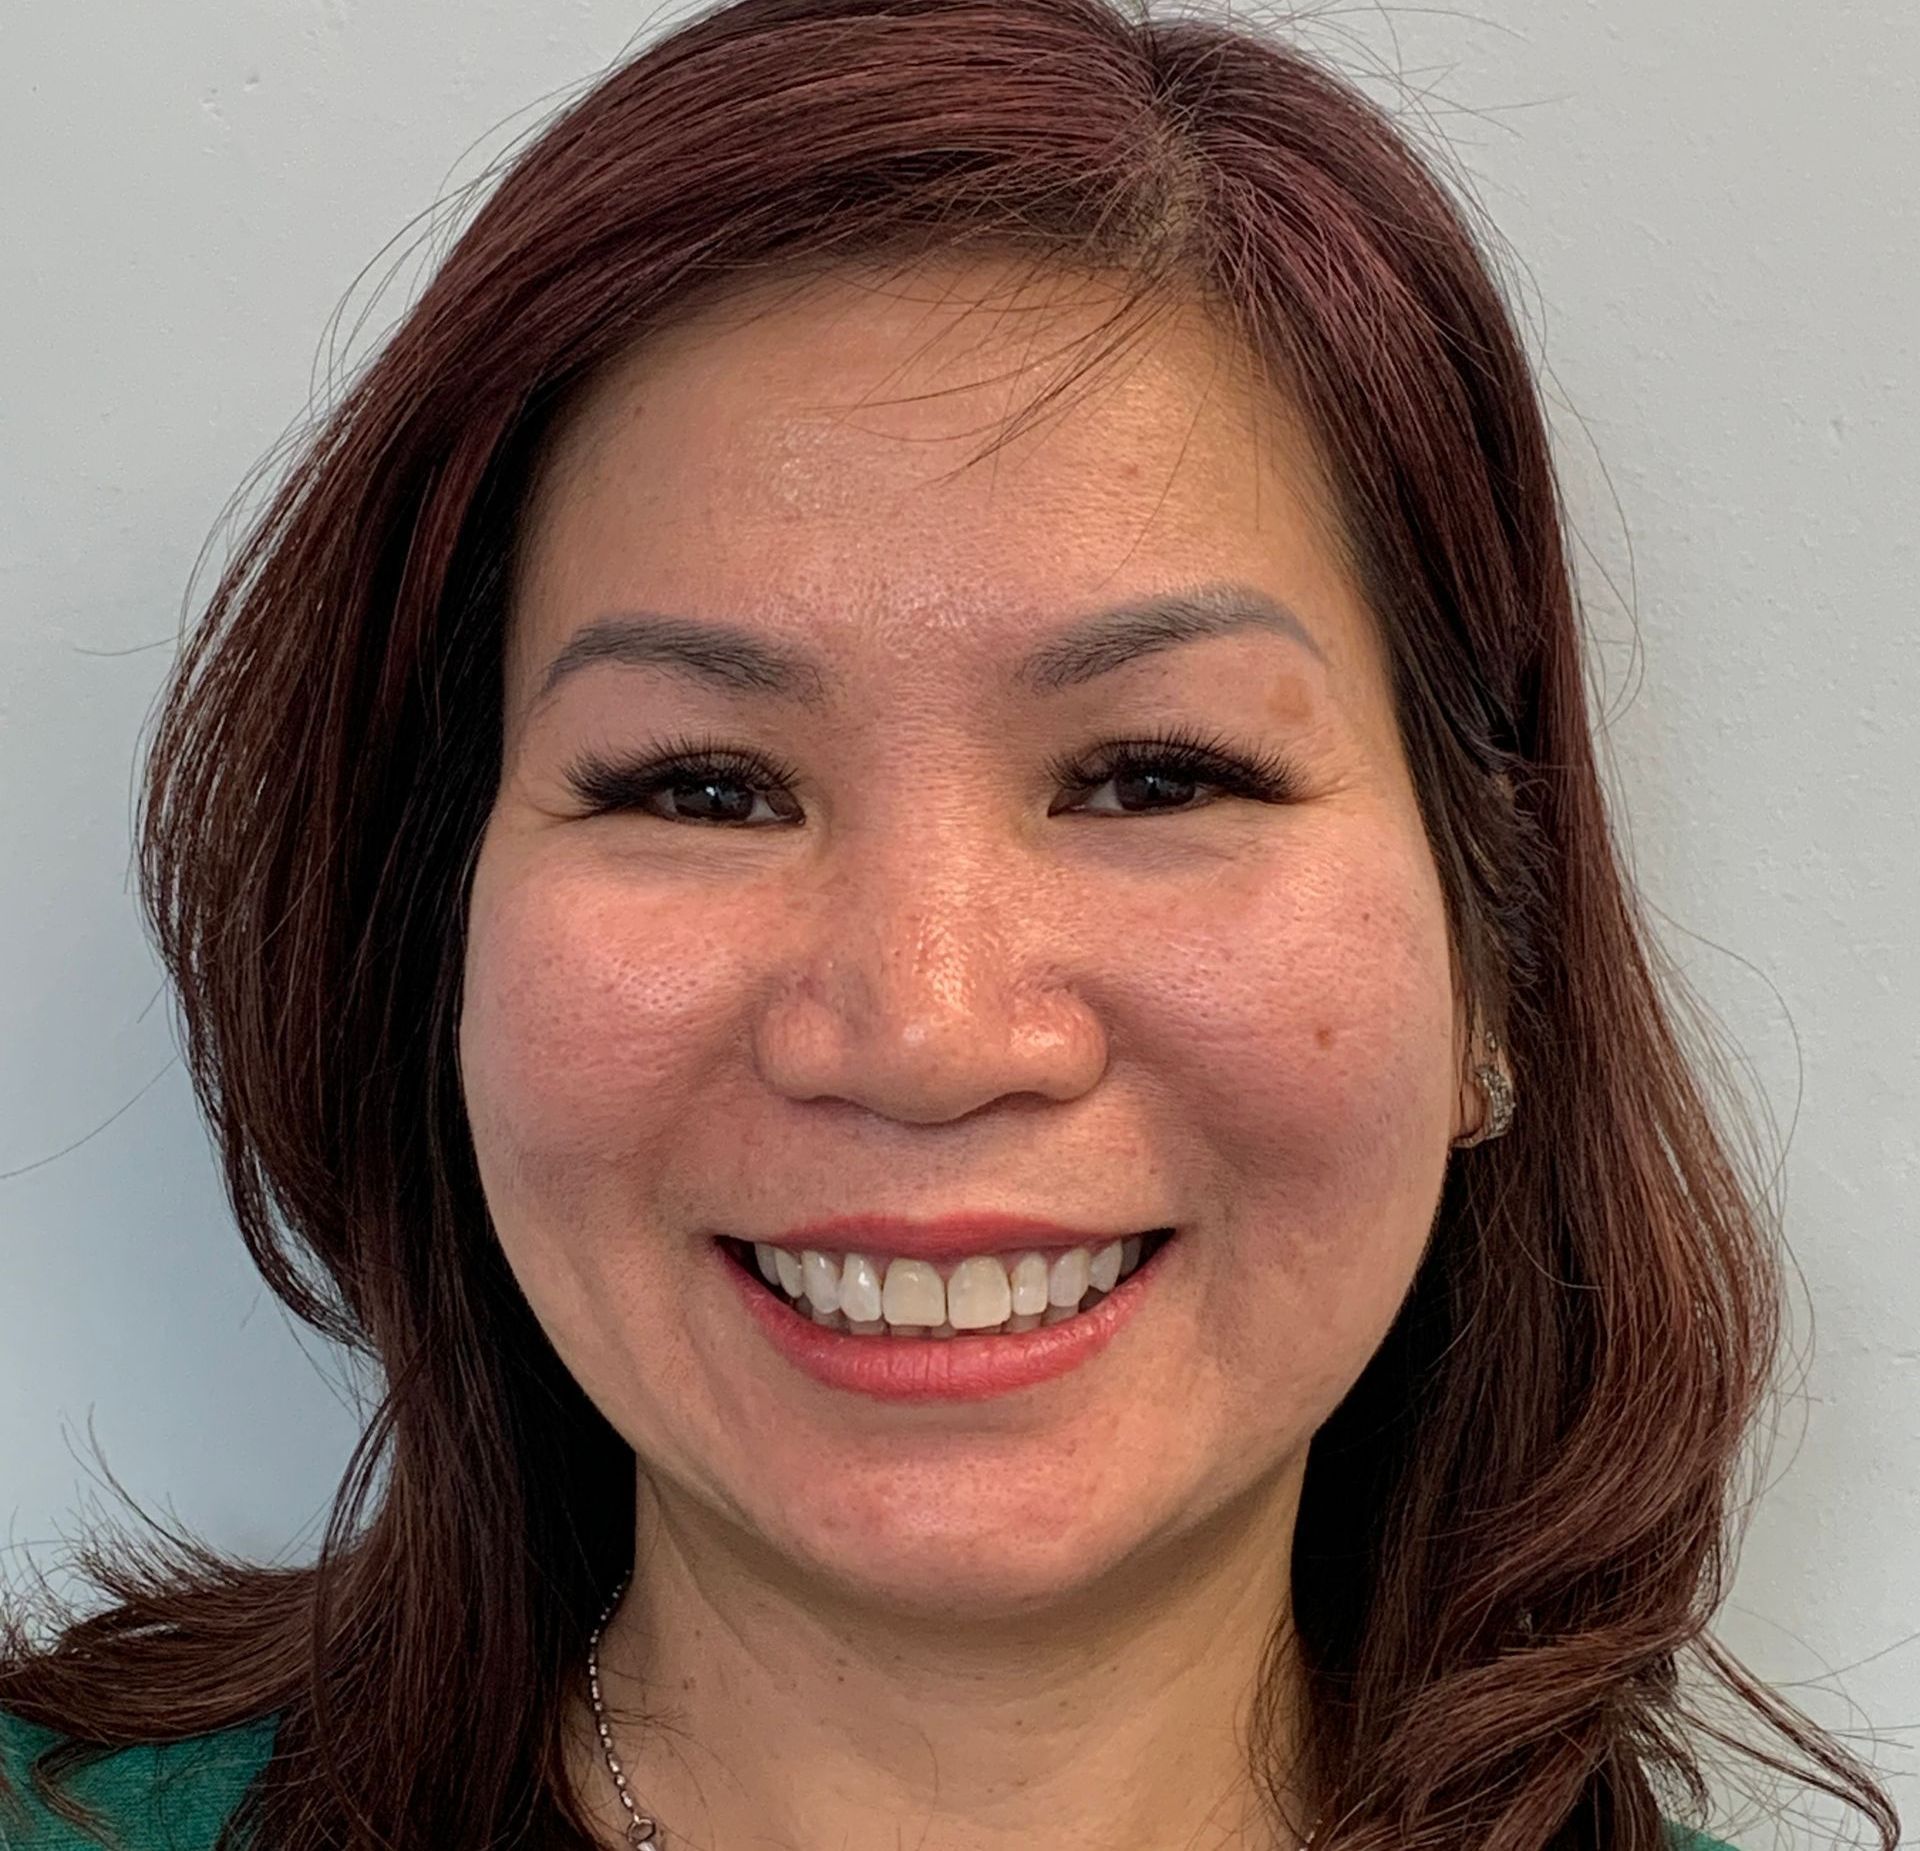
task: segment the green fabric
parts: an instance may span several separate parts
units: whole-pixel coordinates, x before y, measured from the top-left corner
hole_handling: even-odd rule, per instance
[[[277,1713],[225,1730],[175,1742],[126,1747],[68,1776],[61,1789],[91,1807],[116,1831],[124,1851],[213,1851],[219,1831],[270,1754],[278,1722]],[[0,1765],[11,1792],[0,1799],[0,1851],[96,1851],[106,1840],[82,1833],[34,1801],[26,1772],[33,1757],[58,1738],[55,1732],[0,1711]]]
[[[279,1717],[273,1714],[248,1724],[175,1743],[125,1748],[74,1775],[66,1789],[93,1806],[119,1831],[126,1851],[213,1851],[220,1828],[270,1754]],[[36,1753],[57,1738],[54,1733],[0,1711],[0,1768],[29,1813],[23,1838],[10,1808],[0,1801],[0,1851],[96,1851],[102,1840],[83,1836],[35,1804],[27,1793],[26,1766]],[[1674,1851],[1734,1851],[1731,1847],[1671,1822],[1667,1830]]]

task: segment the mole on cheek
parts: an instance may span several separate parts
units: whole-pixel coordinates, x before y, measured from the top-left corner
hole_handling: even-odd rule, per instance
[[[1316,1046],[1323,1050],[1330,1048],[1335,1038],[1335,1031],[1330,1025],[1322,1025],[1316,1028],[1314,1036]]]

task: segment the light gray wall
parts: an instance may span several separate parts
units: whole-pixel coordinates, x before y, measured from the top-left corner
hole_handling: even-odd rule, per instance
[[[1481,0],[1476,8],[1326,11],[1304,36],[1340,58],[1403,73],[1509,243],[1522,314],[1545,364],[1596,628],[1595,661],[1634,860],[1671,952],[1751,1061],[1751,1084],[1791,1136],[1783,1171],[1806,1383],[1787,1411],[1723,1636],[1888,1771],[1920,1833],[1920,1247],[1913,1208],[1920,1102],[1915,561],[1920,302],[1913,200],[1920,163],[1920,10],[1900,0],[1808,7],[1775,0]],[[357,1427],[338,1364],[294,1338],[233,1236],[131,898],[129,842],[135,743],[168,663],[190,570],[230,491],[300,415],[331,363],[321,332],[358,278],[348,329],[411,221],[650,25],[642,7],[601,0],[172,0],[0,0],[0,1020],[0,1508],[13,1549],[54,1570],[59,1537],[104,1508],[87,1426],[122,1484],[150,1508],[237,1550],[303,1556]],[[353,356],[393,319],[418,262],[378,302]],[[1780,1842],[1821,1843],[1819,1807]]]

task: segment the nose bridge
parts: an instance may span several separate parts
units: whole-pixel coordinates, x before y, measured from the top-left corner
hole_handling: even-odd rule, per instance
[[[1026,859],[1015,846],[993,841],[979,823],[949,821],[925,831],[878,832],[850,851],[834,876],[829,935],[837,978],[835,1003],[863,1033],[898,1034],[907,1047],[924,1047],[956,1034],[978,1034],[1010,1007],[1013,993],[1035,979],[1023,962],[1032,949],[1031,904],[1024,900]]]
[[[1096,1025],[1060,980],[1057,937],[1040,862],[979,817],[949,818],[938,827],[878,830],[841,848],[833,872],[817,893],[818,913],[796,940],[800,985],[813,1012],[806,1030],[775,1037],[771,1077],[799,1096],[837,1095],[897,1117],[926,1120],[959,1116],[1001,1094],[1025,1091],[1066,1098],[1090,1085],[1105,1062]]]
[[[917,1045],[1007,1008],[1008,994],[1029,977],[1018,966],[1021,910],[1004,865],[997,877],[987,875],[979,862],[950,857],[919,858],[919,866],[892,869],[875,885],[862,884],[860,905],[850,911],[863,921],[863,954],[853,969],[867,990],[861,1002],[879,1023],[895,1022],[904,1038]]]

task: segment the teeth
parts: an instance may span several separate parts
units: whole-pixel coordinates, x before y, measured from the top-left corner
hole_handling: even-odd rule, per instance
[[[945,1278],[931,1262],[804,1249],[798,1256],[766,1243],[753,1243],[754,1262],[762,1277],[820,1326],[862,1334],[944,1338],[976,1332],[1021,1332],[1061,1322],[1097,1303],[1139,1265],[1145,1242],[1136,1236],[1048,1256],[1039,1252],[970,1256],[953,1265]]]
[[[1076,1308],[1089,1288],[1090,1256],[1086,1248],[1073,1248],[1054,1261],[1049,1274],[1049,1305],[1054,1308]]]
[[[944,1284],[934,1267],[926,1262],[907,1259],[895,1259],[887,1267],[883,1291],[883,1314],[889,1324],[933,1327],[946,1321],[947,1315]]]
[[[1015,1316],[1036,1316],[1045,1310],[1049,1302],[1048,1291],[1049,1271],[1045,1256],[1038,1253],[1027,1253],[1020,1258],[1013,1270],[1010,1282],[1011,1313]]]
[[[1005,1322],[1012,1314],[1011,1285],[1003,1264],[991,1256],[973,1256],[962,1261],[946,1284],[948,1317],[955,1330],[989,1329]]]
[[[857,1324],[864,1322],[879,1323],[883,1321],[882,1294],[880,1277],[873,1262],[864,1255],[849,1252],[842,1266],[840,1280],[840,1306],[850,1321]]]
[[[825,1254],[815,1250],[804,1250],[802,1256],[802,1270],[806,1295],[817,1312],[832,1313],[841,1307],[841,1268]]]

